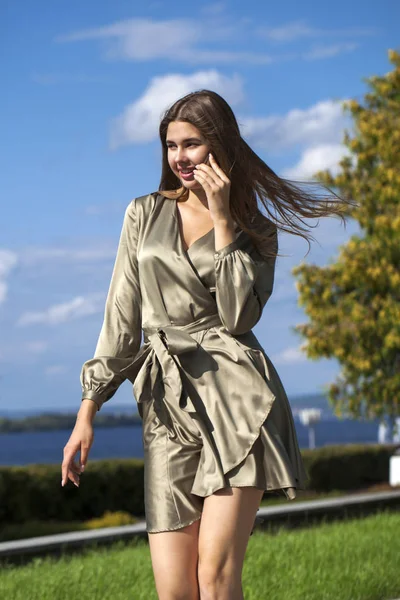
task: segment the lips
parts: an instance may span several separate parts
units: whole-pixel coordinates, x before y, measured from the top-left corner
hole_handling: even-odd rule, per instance
[[[181,171],[179,171],[179,177],[184,180],[189,181],[195,180],[194,179],[194,169],[193,169],[187,173],[185,173]]]

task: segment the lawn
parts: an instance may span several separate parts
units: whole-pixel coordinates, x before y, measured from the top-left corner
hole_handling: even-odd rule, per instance
[[[386,511],[366,518],[342,522],[329,523],[306,529],[286,531],[282,529],[277,535],[256,530],[250,539],[243,572],[245,600],[373,600],[388,600],[400,596],[399,558],[400,552],[400,514]],[[101,600],[108,598],[115,600],[157,600],[154,585],[148,545],[145,540],[136,540],[128,544],[121,543],[105,548],[87,550],[81,554],[59,558],[36,559],[24,566],[3,565],[0,575],[0,586],[2,598],[9,600]]]

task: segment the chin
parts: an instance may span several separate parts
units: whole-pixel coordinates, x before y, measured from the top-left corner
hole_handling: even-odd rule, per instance
[[[201,185],[198,182],[194,180],[192,181],[187,181],[181,180],[181,184],[185,187],[191,188],[195,188],[199,187],[200,189]]]

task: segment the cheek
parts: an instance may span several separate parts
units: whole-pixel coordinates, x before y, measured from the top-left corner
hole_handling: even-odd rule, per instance
[[[194,159],[193,162],[200,163],[205,161],[208,155],[208,151],[203,147],[200,149],[199,147],[198,151],[195,152],[193,158]]]

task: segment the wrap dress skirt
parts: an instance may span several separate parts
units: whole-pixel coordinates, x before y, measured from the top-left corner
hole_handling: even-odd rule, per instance
[[[155,192],[133,199],[126,208],[116,257],[105,306],[103,322],[93,358],[83,364],[81,372],[82,398],[96,401],[99,410],[104,402],[111,398],[125,379],[131,381],[141,420],[144,457],[144,487],[146,530],[150,533],[175,530],[190,524],[201,517],[204,498],[225,487],[254,486],[267,492],[274,491],[291,499],[295,498],[297,489],[305,489],[307,479],[298,444],[293,417],[286,393],[278,374],[252,330],[260,318],[273,289],[275,259],[266,259],[259,254],[247,233],[236,228],[236,240],[215,251],[214,228],[198,239],[185,251],[181,236],[177,202]],[[277,249],[276,225],[274,235]]]

